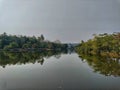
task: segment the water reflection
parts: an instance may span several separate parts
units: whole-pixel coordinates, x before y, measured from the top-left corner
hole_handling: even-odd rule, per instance
[[[8,65],[18,65],[27,64],[34,63],[32,64],[39,63],[42,65],[43,65],[46,57],[47,59],[53,56],[57,59],[60,59],[61,55],[61,54],[65,54],[69,53],[67,54],[75,53],[74,51],[66,50],[62,51],[56,51],[58,52],[54,51],[36,52],[28,52],[20,53],[4,52],[0,52],[0,66],[4,68]],[[120,75],[120,59],[118,58],[114,58],[104,57],[98,56],[84,55],[80,55],[80,57],[83,62],[87,62],[90,67],[91,65],[91,69],[92,67],[95,73],[99,73],[106,76],[112,76],[119,77]]]
[[[1,68],[0,75],[0,90],[91,90],[89,89],[94,90],[101,88],[109,90],[109,89],[114,90],[119,90],[120,77],[110,77],[113,76],[120,76],[119,71],[120,63],[118,59],[116,59],[102,58],[98,56],[81,55],[81,58],[78,58],[78,55],[75,53],[69,53],[69,51],[63,51],[57,52],[53,51],[49,51],[47,52],[33,52],[21,53],[1,52],[0,55],[0,65],[5,68]],[[97,72],[101,73],[102,74],[94,73],[93,74],[93,70],[88,66],[88,64]],[[112,75],[108,77],[105,77],[109,75]],[[65,54],[68,53],[70,54]],[[27,65],[22,65],[25,64]]]
[[[42,66],[44,62],[44,58],[48,58],[52,56],[53,56],[58,59],[60,58],[62,53],[67,53],[67,51],[65,50],[63,51],[59,51],[55,52],[57,51],[52,51],[38,52],[27,52],[21,53],[23,52],[19,53],[21,52],[17,53],[9,52],[0,52],[0,67],[1,65],[4,69],[7,65],[13,65],[20,64],[18,65],[24,64],[31,63],[35,64],[33,63],[40,63]]]
[[[116,58],[104,57],[97,55],[99,56],[85,55],[80,55],[79,57],[83,59],[80,59],[84,62],[87,62],[89,66],[91,66],[94,70],[94,72],[102,74],[106,76],[112,76],[119,77],[120,75],[120,58]]]

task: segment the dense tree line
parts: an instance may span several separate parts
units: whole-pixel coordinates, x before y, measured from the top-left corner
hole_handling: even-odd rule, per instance
[[[39,37],[32,36],[32,37],[25,36],[19,35],[20,36],[12,35],[8,35],[5,33],[4,33],[0,35],[0,49],[3,50],[32,50],[30,49],[35,50],[33,49],[40,50],[42,49],[47,50],[61,50],[66,48],[67,46],[66,44],[56,43],[57,42],[52,42],[45,40],[44,36],[42,35]]]
[[[116,58],[116,57],[120,57],[120,33],[115,33],[111,34],[103,33],[105,34],[94,35],[94,38],[87,41],[86,42],[82,41],[81,42],[80,44],[76,49],[79,54],[84,54],[97,55],[106,56]]]

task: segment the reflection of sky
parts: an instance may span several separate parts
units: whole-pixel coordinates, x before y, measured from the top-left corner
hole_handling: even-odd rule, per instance
[[[103,33],[105,32],[109,33],[116,32],[120,31],[120,0],[4,0],[0,0],[0,33],[6,32],[10,34],[20,34],[33,35],[37,35],[44,34],[47,39],[54,40],[59,39],[64,42],[78,42],[82,39],[86,40],[87,39],[91,37],[93,33]]]
[[[6,68],[0,68],[0,90],[64,90],[71,90],[71,89],[75,90],[76,88],[79,90],[88,90],[92,88],[100,88],[105,89],[103,88],[110,90],[119,89],[120,78],[118,77],[109,76],[107,77],[101,74],[93,72],[94,70],[89,66],[87,62],[83,63],[80,58],[79,59],[77,54],[70,54],[72,55],[66,54],[62,54],[61,57],[62,58],[56,59],[54,56],[49,58],[45,59],[45,63],[42,65],[41,65],[38,63],[33,64],[31,63],[23,65],[17,65],[19,64],[7,66]]]

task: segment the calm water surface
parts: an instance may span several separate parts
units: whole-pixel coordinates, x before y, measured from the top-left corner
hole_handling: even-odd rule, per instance
[[[79,56],[75,53],[71,53],[73,54],[63,54],[44,56],[45,55],[40,55],[41,58],[35,58],[35,57],[36,54],[31,57],[35,56],[34,57],[34,58],[30,58],[30,61],[27,61],[27,64],[24,60],[23,62],[22,60],[26,59],[26,61],[28,57],[26,57],[25,54],[22,54],[24,57],[24,58],[19,59],[21,55],[19,55],[15,58],[14,54],[11,54],[5,57],[0,56],[5,62],[1,62],[0,60],[0,63],[2,63],[0,69],[0,90],[86,90],[84,89],[89,90],[120,90],[120,77],[119,75],[120,71],[118,67],[118,74],[117,76],[113,75],[107,76],[98,72],[94,72],[94,69],[85,61],[78,57]],[[18,59],[20,62],[16,62],[13,60],[17,60],[17,58],[17,57],[19,57]],[[11,60],[15,62],[8,62]],[[29,57],[32,55],[30,55],[28,54]]]

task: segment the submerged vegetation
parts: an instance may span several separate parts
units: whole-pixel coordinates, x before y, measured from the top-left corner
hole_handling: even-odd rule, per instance
[[[61,50],[67,48],[67,44],[62,44],[59,42],[60,43],[56,42],[51,42],[47,40],[44,39],[46,38],[42,35],[39,37],[32,36],[32,37],[25,36],[19,35],[20,36],[12,35],[8,35],[5,33],[4,33],[0,35],[0,48],[1,50],[12,51],[26,51],[30,50],[28,51],[37,50]]]
[[[120,33],[116,33],[110,34],[105,33],[105,34],[94,35],[94,38],[87,41],[86,42],[82,41],[81,42],[77,48],[76,47],[76,51],[80,54],[98,55],[110,57],[114,58],[118,58],[119,57],[120,59]]]

